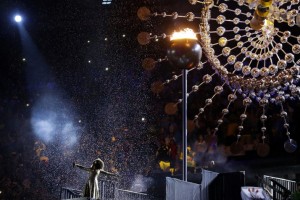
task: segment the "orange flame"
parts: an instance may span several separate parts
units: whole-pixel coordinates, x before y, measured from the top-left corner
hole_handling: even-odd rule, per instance
[[[173,41],[171,40],[184,39],[192,39],[197,40],[196,33],[194,33],[194,31],[192,29],[187,28],[183,29],[184,30],[178,32],[174,31],[175,32],[171,35],[170,40]]]

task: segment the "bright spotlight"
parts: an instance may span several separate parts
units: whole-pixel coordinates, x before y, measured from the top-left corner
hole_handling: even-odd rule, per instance
[[[15,18],[14,18],[17,23],[20,23],[22,21],[22,17],[20,15],[16,15]]]

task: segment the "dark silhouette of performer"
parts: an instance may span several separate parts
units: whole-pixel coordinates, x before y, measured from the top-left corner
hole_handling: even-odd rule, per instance
[[[99,189],[98,184],[98,176],[102,173],[107,175],[118,176],[117,174],[111,173],[104,170],[104,162],[100,159],[99,158],[95,160],[94,159],[93,163],[90,168],[85,167],[75,163],[73,163],[73,167],[77,167],[80,169],[82,169],[89,172],[90,174],[89,178],[85,186],[83,193],[83,197],[87,197],[95,199],[100,199]]]

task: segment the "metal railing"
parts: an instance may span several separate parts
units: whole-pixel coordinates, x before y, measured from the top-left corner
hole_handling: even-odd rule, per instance
[[[275,177],[264,175],[263,178],[263,187],[270,195],[274,200],[283,200],[288,199],[289,195],[297,190],[297,185],[296,181],[289,180],[276,177]]]
[[[131,191],[119,189],[117,189],[117,198],[115,199],[130,200],[149,200],[151,199],[148,194],[143,193],[139,193]]]
[[[151,200],[150,196],[144,193],[140,193],[127,190],[118,189],[118,182],[109,180],[105,180],[101,179],[99,181],[99,187],[100,199],[103,200]],[[61,200],[66,199],[71,199],[78,198],[82,197],[82,192],[78,190],[70,189],[71,188],[62,187],[61,189],[60,198]]]
[[[82,196],[82,195],[81,191],[68,188],[64,187],[62,187],[61,190],[60,195],[60,199],[69,199],[78,198]]]
[[[116,195],[116,189],[118,186],[118,182],[109,180],[100,179],[99,182],[99,189],[100,199],[107,200],[114,200]]]

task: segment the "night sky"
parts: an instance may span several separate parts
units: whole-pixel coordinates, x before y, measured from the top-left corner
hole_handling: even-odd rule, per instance
[[[180,133],[181,121],[180,110],[176,116],[169,116],[163,111],[166,103],[177,101],[181,94],[180,80],[169,85],[162,94],[154,94],[151,90],[151,84],[157,80],[164,81],[179,73],[170,68],[169,63],[151,72],[142,69],[142,60],[147,57],[164,58],[166,42],[152,44],[146,47],[138,44],[136,37],[142,31],[152,31],[158,34],[167,32],[184,23],[155,20],[148,22],[141,22],[136,15],[138,8],[145,5],[157,11],[172,11],[180,9],[184,13],[191,7],[182,7],[186,1],[129,1],[114,0],[108,5],[102,5],[102,1],[90,0],[37,1],[31,0],[0,0],[0,56],[1,60],[0,77],[0,166],[0,199],[4,198],[12,191],[19,191],[11,199],[45,199],[57,198],[61,187],[68,187],[81,190],[87,177],[85,173],[72,168],[73,161],[89,167],[95,158],[100,157],[106,164],[106,170],[121,174],[121,188],[131,189],[137,174],[143,174],[155,167],[155,153],[161,141],[169,130],[170,125],[177,127],[177,132],[173,135],[179,143],[181,139]],[[299,164],[299,150],[292,154],[284,153],[283,143],[286,139],[284,133],[278,136],[269,138],[271,149],[270,157],[261,159],[254,153],[241,158],[261,161],[269,165],[274,161],[281,164],[291,161],[292,165]],[[211,113],[215,113],[220,110],[218,106],[224,105],[223,100],[227,98],[225,94],[218,97],[219,105],[211,107],[201,119],[206,124],[189,135],[189,142],[194,141],[204,127],[214,128],[216,124]],[[189,99],[189,119],[191,120],[203,103],[205,97],[211,96],[212,86],[205,86],[201,94],[196,94]],[[299,119],[299,103],[295,101],[287,103],[291,122],[292,137],[299,141],[299,125],[295,119]],[[228,116],[228,121],[220,129],[220,142],[228,146],[233,140],[224,136],[229,123],[238,119],[239,115]],[[190,84],[198,83],[204,73],[197,71],[191,74]],[[273,117],[268,125],[269,130],[283,124]],[[252,117],[259,118],[257,104],[251,107]],[[274,116],[279,109],[275,106],[270,106],[268,116]],[[16,13],[23,16],[23,22],[18,24],[13,20]],[[241,100],[234,105],[232,113],[241,111]],[[251,128],[251,123],[244,125]]]

